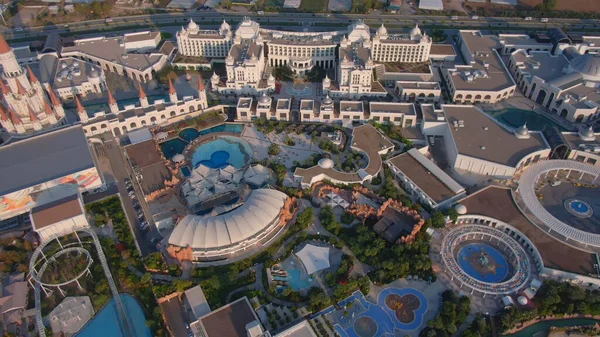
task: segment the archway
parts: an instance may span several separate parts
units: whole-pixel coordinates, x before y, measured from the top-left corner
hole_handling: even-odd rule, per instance
[[[545,90],[543,89],[541,89],[538,93],[537,97],[536,102],[537,103],[541,105],[543,105],[547,94]]]
[[[569,112],[565,109],[562,109],[560,115],[560,117],[565,118],[567,117],[568,113]]]
[[[534,83],[531,88],[531,90],[528,96],[529,99],[531,99],[533,94],[535,91],[536,87],[536,83]]]
[[[484,101],[488,101],[491,100],[491,95],[487,95],[484,97]]]
[[[549,108],[554,99],[555,94],[556,93],[552,92],[546,104],[546,108]]]
[[[176,115],[175,111],[171,111],[170,113],[170,117],[174,117]]]
[[[117,127],[116,126],[113,130],[114,135],[116,136],[120,136],[121,134],[121,132],[119,128]]]
[[[151,117],[150,120],[151,123],[154,124],[156,123],[156,117]]]
[[[133,122],[130,124],[130,128],[132,129],[135,129],[137,126],[135,122]]]
[[[415,101],[416,95],[415,93],[411,93],[409,96],[409,102],[411,102]]]
[[[584,117],[585,116],[581,114],[577,116],[575,120],[575,123],[579,123],[583,122]]]

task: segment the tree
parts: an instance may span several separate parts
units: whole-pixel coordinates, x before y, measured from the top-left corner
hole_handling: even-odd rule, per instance
[[[298,214],[296,221],[296,223],[299,229],[306,229],[313,222],[314,218],[313,210],[312,207],[307,207],[305,210]]]
[[[230,9],[232,5],[232,0],[222,0],[221,3],[221,7],[226,9]]]
[[[446,223],[444,214],[438,211],[435,211],[431,216],[431,218],[429,219],[431,223],[431,226],[435,228],[441,228],[445,227]]]
[[[279,154],[281,150],[278,144],[273,143],[273,144],[270,145],[268,149],[268,154],[271,156],[275,156]]]
[[[550,11],[555,10],[557,4],[557,0],[543,0],[543,2],[537,5],[536,4],[536,9],[540,11]]]

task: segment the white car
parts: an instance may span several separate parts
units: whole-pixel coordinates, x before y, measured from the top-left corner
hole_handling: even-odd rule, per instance
[[[562,183],[561,182],[560,180],[555,180],[551,182],[551,186],[553,187],[558,186]]]
[[[548,18],[541,18],[540,21],[543,22],[548,22],[549,21]]]
[[[528,21],[532,21],[532,17],[525,17],[525,19],[523,20]]]
[[[478,20],[479,18],[479,16],[475,15],[476,16],[472,16],[471,19],[474,20]]]

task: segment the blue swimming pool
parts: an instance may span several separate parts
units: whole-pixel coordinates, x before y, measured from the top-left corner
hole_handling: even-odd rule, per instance
[[[180,138],[189,143],[198,137],[199,137],[200,133],[194,128],[187,128],[180,131],[179,136]]]
[[[460,266],[468,275],[480,281],[491,283],[497,283],[505,281],[508,275],[510,267],[504,255],[496,249],[486,244],[477,243],[474,243],[463,246],[459,251],[457,255],[457,259]]]
[[[187,178],[188,177],[191,175],[190,169],[186,166],[185,166],[181,168],[181,172],[183,175],[183,176]]]
[[[368,337],[391,336],[398,335],[396,331],[413,331],[420,327],[423,323],[424,316],[428,308],[428,302],[424,294],[417,290],[412,288],[386,288],[381,291],[377,299],[377,303],[372,303],[366,300],[360,292],[354,293],[349,301],[344,300],[340,305],[342,310],[351,312],[350,316],[343,316],[334,328],[339,335],[343,337]],[[350,308],[346,308],[346,303],[353,302],[355,305]]]
[[[287,281],[294,291],[306,290],[312,287],[315,282],[312,277],[303,277],[302,272],[297,269],[292,269],[288,271]]]
[[[201,145],[196,149],[192,157],[192,163],[193,167],[197,167],[202,164],[211,168],[222,168],[228,165],[231,165],[238,169],[243,167],[248,164],[253,153],[253,151],[249,144],[244,140],[234,137],[222,137],[220,138]]]
[[[107,336],[116,337],[129,337],[124,335],[120,330],[115,307],[114,300],[111,300],[105,307],[96,314],[93,318],[80,332],[76,334],[76,337],[103,337]],[[152,337],[151,332],[149,328],[146,324],[146,320],[142,308],[133,296],[126,294],[122,294],[121,298],[131,325],[136,337]]]
[[[243,130],[244,125],[242,124],[222,124],[217,126],[202,130],[198,134],[202,136],[204,135],[216,132],[224,132],[241,133]]]
[[[179,138],[175,138],[170,140],[169,140],[160,144],[160,147],[162,152],[166,159],[171,159],[174,155],[183,153],[184,150],[187,143],[182,140]]]

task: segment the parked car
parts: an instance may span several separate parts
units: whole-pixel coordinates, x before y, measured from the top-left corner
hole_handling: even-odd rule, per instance
[[[458,16],[453,16],[452,15],[451,20],[458,20]]]
[[[132,191],[129,191],[128,195],[133,198],[134,196],[135,198],[135,191],[131,190]]]
[[[528,21],[532,21],[532,17],[525,17],[525,19],[523,20]]]
[[[548,22],[549,21],[548,18],[541,18],[540,21],[543,22]]]
[[[478,20],[479,18],[479,16],[475,15],[470,18],[473,20]]]

